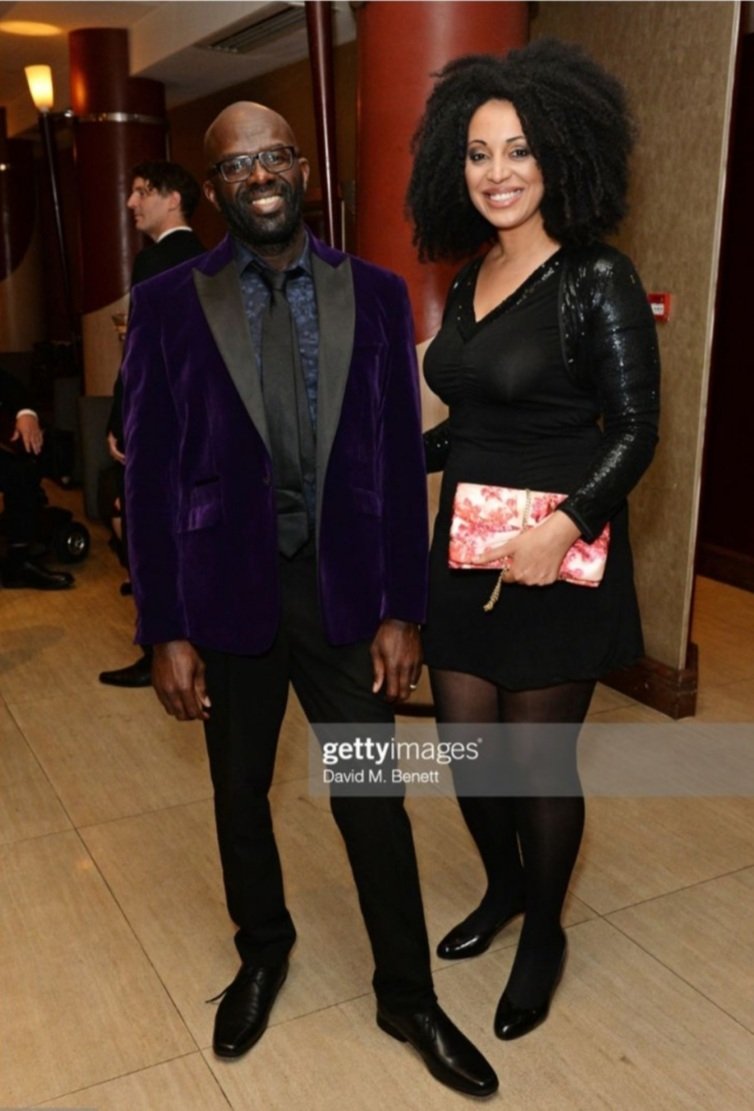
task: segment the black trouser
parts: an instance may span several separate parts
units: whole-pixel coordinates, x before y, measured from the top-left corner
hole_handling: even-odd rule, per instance
[[[118,497],[120,508],[121,531],[120,542],[120,560],[123,567],[130,572],[128,546],[128,528],[125,489],[125,466],[117,462],[117,479]]]
[[[310,722],[392,722],[392,709],[371,691],[372,671],[368,642],[336,648],[326,642],[319,617],[314,549],[311,543],[292,560],[281,559],[282,620],[273,648],[262,656],[244,657],[203,649],[212,709],[205,730],[215,795],[215,810],[228,909],[238,928],[236,943],[244,963],[279,960],[289,952],[296,935],[285,901],[282,876],[267,797],[272,778],[279,730],[285,711],[290,681]],[[410,825],[401,797],[332,797],[330,806],[346,845],[375,962],[374,987],[379,1001],[390,1010],[408,1012],[434,1003],[427,937]]]
[[[35,456],[6,451],[0,448],[0,491],[4,493],[5,531],[9,544],[29,544],[33,539],[41,503],[40,484],[40,475]]]

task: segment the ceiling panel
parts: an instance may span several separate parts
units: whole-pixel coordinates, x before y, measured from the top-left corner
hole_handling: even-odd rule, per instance
[[[49,0],[23,0],[13,3],[0,2],[0,106],[6,107],[9,136],[24,134],[36,126],[36,113],[30,99],[23,70],[26,65],[42,63],[53,66],[56,111],[69,107],[67,32],[84,27],[121,27],[129,30],[131,74],[150,77],[164,82],[169,107],[236,84],[307,56],[306,32],[303,28],[293,29],[244,54],[216,54],[200,46],[206,40],[278,11],[284,6],[271,0],[214,0],[208,3],[191,0],[162,0],[158,2],[116,2]],[[355,21],[348,2],[335,3],[335,42],[343,42],[355,37]],[[51,24],[60,30],[52,36],[13,35],[2,32],[2,26],[10,21],[28,21]],[[302,6],[303,0],[291,0],[292,6]]]

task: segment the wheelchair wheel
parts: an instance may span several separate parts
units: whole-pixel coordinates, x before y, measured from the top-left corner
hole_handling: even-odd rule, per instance
[[[90,535],[88,529],[83,525],[72,520],[56,529],[52,538],[52,549],[56,558],[61,562],[68,563],[74,563],[82,561],[88,555],[90,548]]]

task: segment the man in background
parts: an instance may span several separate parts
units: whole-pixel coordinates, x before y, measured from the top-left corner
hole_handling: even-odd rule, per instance
[[[136,256],[131,277],[131,287],[202,253],[205,249],[188,224],[201,196],[199,184],[181,165],[168,161],[147,161],[136,165],[132,171],[132,188],[126,204],[133,214],[136,228],[154,241]],[[123,492],[123,476],[124,452],[122,418],[122,382],[119,374],[114,387],[113,404],[108,424],[108,444],[111,455],[118,465],[119,497],[121,516],[121,549],[123,560],[127,560],[127,542]],[[135,662],[125,667],[100,673],[99,680],[105,684],[128,688],[146,687],[151,683],[151,647],[145,647],[142,656]],[[130,584],[124,584],[123,593],[130,593]]]

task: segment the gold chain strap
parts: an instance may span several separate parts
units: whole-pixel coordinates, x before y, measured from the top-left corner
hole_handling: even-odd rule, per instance
[[[491,612],[498,602],[504,580],[504,574],[510,567],[506,567],[501,569],[493,589],[487,601],[483,606],[484,612]],[[526,496],[522,518],[522,533],[530,527],[527,523],[531,508],[532,496],[532,491],[527,488],[525,492]]]

